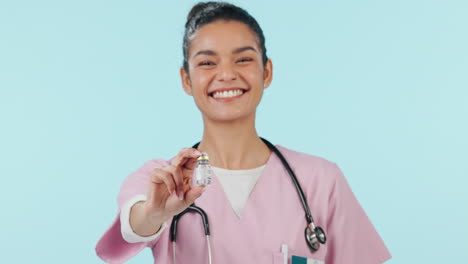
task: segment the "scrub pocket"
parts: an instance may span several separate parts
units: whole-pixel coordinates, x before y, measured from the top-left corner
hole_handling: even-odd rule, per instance
[[[272,253],[272,263],[275,264],[284,264],[283,255],[282,253],[274,252],[276,253]],[[289,264],[289,260],[288,259],[288,264]]]
[[[308,258],[292,255],[289,263],[294,264],[325,264],[325,262],[323,261],[310,258]]]
[[[293,254],[291,255],[292,254],[288,255],[288,264],[324,264],[326,263],[322,260],[318,260],[310,258],[300,257],[302,256],[297,256]],[[276,253],[272,253],[272,263],[275,264],[284,264],[283,254],[282,253],[274,252]]]

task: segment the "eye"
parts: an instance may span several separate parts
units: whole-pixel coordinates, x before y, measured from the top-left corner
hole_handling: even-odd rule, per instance
[[[214,65],[214,63],[210,61],[203,61],[199,63],[198,62],[198,66],[210,66]]]
[[[236,61],[239,62],[240,62],[240,63],[253,61],[253,59],[251,58],[246,57],[242,58]]]

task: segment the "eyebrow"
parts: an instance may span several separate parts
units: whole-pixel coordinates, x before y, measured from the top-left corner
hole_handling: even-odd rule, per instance
[[[251,51],[257,52],[257,51],[254,47],[250,46],[246,46],[238,48],[237,48],[232,51],[232,54],[238,54],[248,50],[253,50]],[[201,55],[214,56],[218,54],[215,51],[211,50],[199,50],[195,55],[191,57],[194,58],[199,55]]]
[[[257,52],[257,51],[254,47],[250,46],[244,46],[246,47],[241,47],[236,49],[231,53],[236,54],[249,50],[253,50],[251,51]]]

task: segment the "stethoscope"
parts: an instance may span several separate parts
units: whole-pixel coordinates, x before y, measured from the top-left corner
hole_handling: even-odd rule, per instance
[[[307,222],[308,223],[304,233],[306,242],[310,249],[314,252],[318,250],[321,244],[325,244],[326,240],[326,234],[320,226],[315,226],[311,212],[302,189],[294,173],[285,158],[275,146],[265,139],[261,138],[264,143],[278,156],[291,178],[295,186],[304,209]],[[173,217],[170,230],[172,243],[173,263],[175,264],[175,261],[177,225],[180,218],[186,213],[190,211],[196,212],[201,216],[203,224],[208,247],[208,255],[209,263],[212,264],[211,257],[210,232],[208,218],[207,214],[199,207],[193,204],[179,214]],[[191,148],[197,148],[200,143],[199,141]]]

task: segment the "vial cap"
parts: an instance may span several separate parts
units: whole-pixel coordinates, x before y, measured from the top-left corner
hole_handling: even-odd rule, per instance
[[[200,160],[198,161],[203,160],[209,160],[209,157],[206,155],[202,155],[196,160]]]

